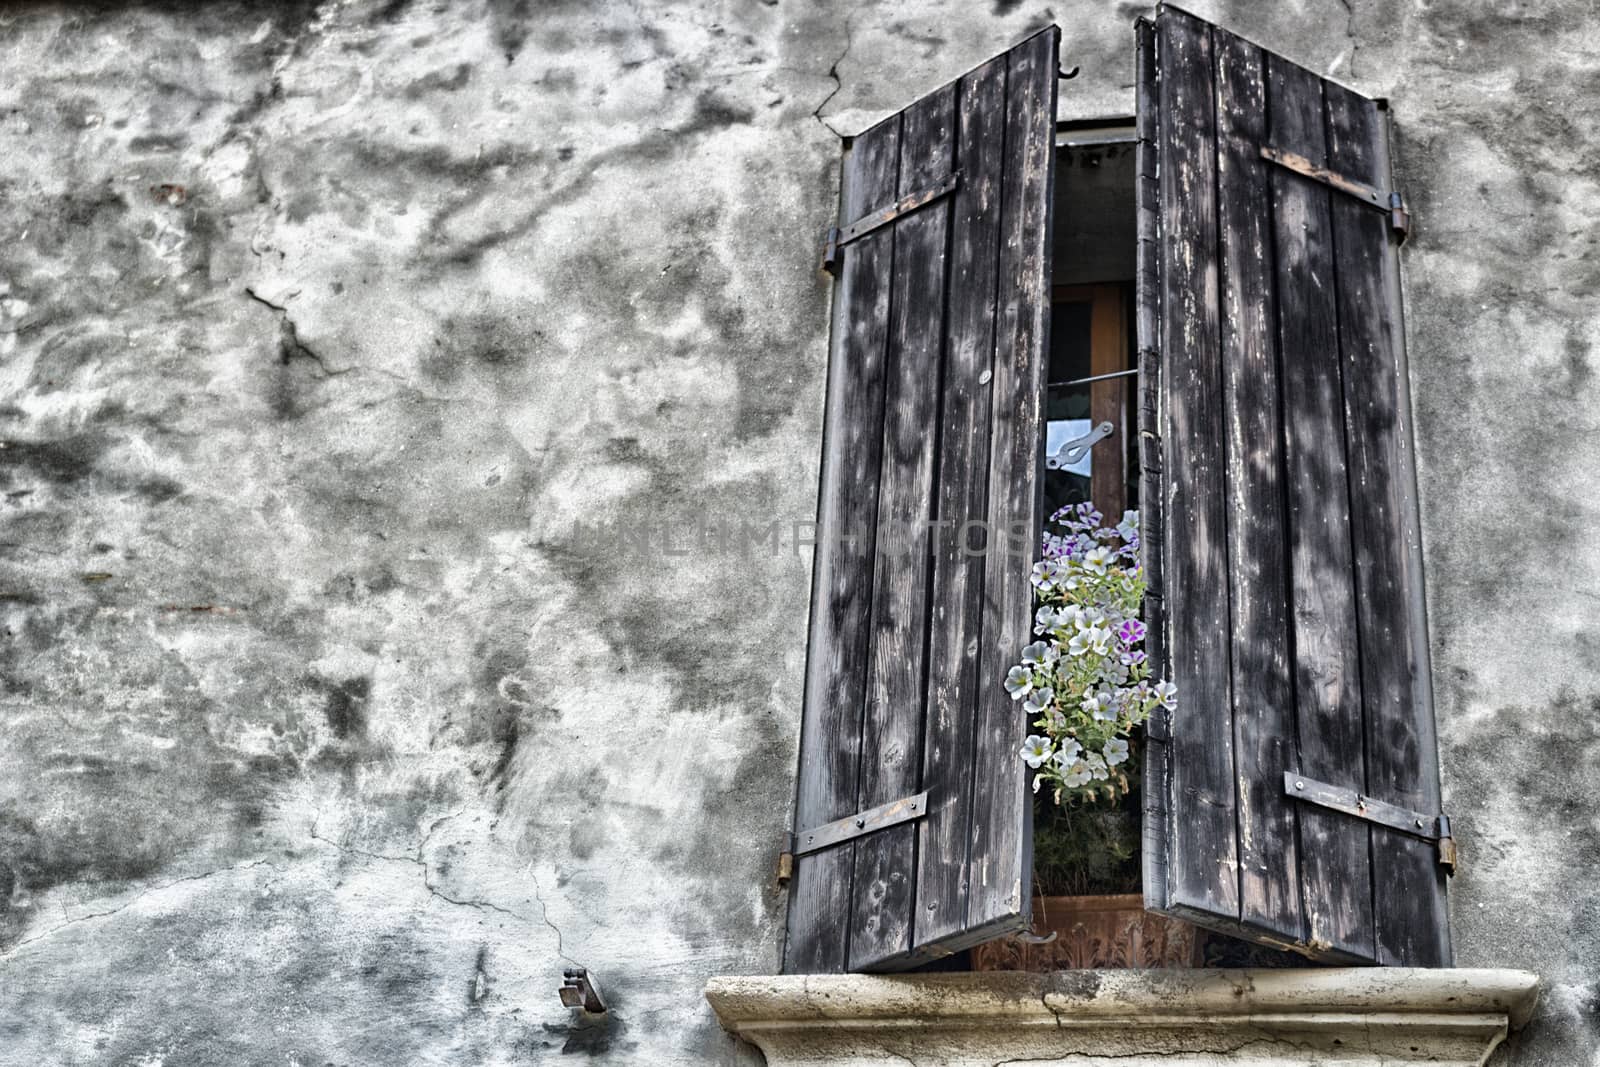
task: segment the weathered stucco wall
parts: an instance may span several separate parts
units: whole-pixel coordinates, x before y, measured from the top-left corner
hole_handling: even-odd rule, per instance
[[[0,1063],[516,1063],[570,1054],[609,1063],[753,1063],[714,1023],[698,993],[707,975],[774,970],[782,915],[770,868],[791,797],[808,579],[803,558],[680,546],[694,520],[804,521],[813,511],[829,301],[815,242],[834,207],[838,140],[1054,19],[1066,27],[1069,116],[1131,110],[1131,3],[905,3],[373,3],[15,5],[0,23],[0,604],[5,616],[0,764]],[[1197,11],[1395,105],[1402,182],[1419,219],[1405,254],[1446,790],[1465,856],[1453,899],[1460,963],[1537,970],[1550,982],[1538,1021],[1498,1062],[1566,1067],[1595,1057],[1600,898],[1588,872],[1600,861],[1600,545],[1585,531],[1600,509],[1592,301],[1600,281],[1600,20],[1583,2],[1195,4]],[[554,992],[570,964],[591,967],[615,1006],[606,1027],[577,1026]]]

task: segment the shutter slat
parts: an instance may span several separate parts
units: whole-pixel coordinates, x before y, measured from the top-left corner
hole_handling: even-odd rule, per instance
[[[1229,612],[1224,441],[1217,431],[1224,423],[1219,322],[1215,120],[1210,27],[1168,8],[1158,26],[1161,113],[1183,121],[1163,121],[1161,133],[1162,320],[1161,335],[1165,397],[1165,592],[1169,609],[1167,622],[1172,640],[1166,666],[1181,696],[1170,743],[1171,796],[1184,798],[1185,832],[1171,837],[1168,859],[1168,907],[1238,918],[1238,864],[1229,664]]]
[[[1347,196],[1333,202],[1333,231],[1340,262],[1338,293],[1350,473],[1353,484],[1351,518],[1357,557],[1356,580],[1367,751],[1367,793],[1388,803],[1430,813],[1441,810],[1423,598],[1422,561],[1399,296],[1398,255],[1384,218]],[[1428,966],[1449,965],[1450,949],[1442,871],[1432,845],[1377,826],[1372,831],[1378,962]],[[1331,83],[1326,86],[1325,113],[1330,167],[1356,180],[1384,188],[1390,186],[1386,123],[1375,103]]]
[[[990,147],[1003,141],[1007,60],[1002,55],[961,80],[959,89],[957,162],[964,177],[953,198],[943,404],[940,414],[937,519],[952,524],[986,512],[990,392],[980,376],[991,373],[995,322],[994,298],[1000,235],[1001,154]],[[934,547],[924,784],[929,793],[930,813],[918,829],[919,870],[915,935],[919,947],[939,943],[966,929],[966,882],[974,767],[970,757],[976,725],[976,693],[982,687],[977,673],[984,558],[961,551],[961,529],[946,525]]]
[[[1288,448],[1289,540],[1292,557],[1290,600],[1293,609],[1299,760],[1261,769],[1266,776],[1292,768],[1360,783],[1363,772],[1362,698],[1349,519],[1350,490],[1346,467],[1334,284],[1336,273],[1329,189],[1279,169],[1263,167],[1273,187]],[[1367,830],[1358,822],[1299,807],[1300,853],[1305,865],[1307,940],[1372,959],[1372,922]],[[1269,57],[1272,141],[1320,163],[1325,159],[1321,79],[1296,65]],[[1282,794],[1277,780],[1262,785]]]
[[[841,272],[828,388],[805,701],[795,822],[800,827],[816,826],[853,814],[858,796],[861,722],[867,666],[869,619],[881,454],[885,359],[887,350],[893,229],[884,228],[851,244]],[[853,849],[841,846],[800,858],[790,888],[790,934],[785,966],[808,973],[842,970],[846,966],[848,925],[839,918],[849,914]],[[898,115],[857,137],[847,159],[842,184],[841,220],[853,220],[896,197],[900,122]]]
[[[1280,400],[1269,176],[1260,163],[1259,146],[1266,137],[1266,81],[1261,50],[1239,38],[1219,32],[1214,42],[1217,98],[1219,227],[1222,247],[1222,337],[1227,450],[1228,542],[1232,631],[1233,728],[1237,766],[1240,920],[1293,941],[1301,939],[1303,923],[1295,842],[1295,815],[1274,777],[1294,763],[1294,705],[1291,698],[1291,643],[1286,590],[1289,566],[1284,538],[1283,435]]]
[[[1164,597],[1164,500],[1162,383],[1160,347],[1160,189],[1156,165],[1159,151],[1156,33],[1154,22],[1142,19],[1136,25],[1136,287],[1139,295],[1135,311],[1139,393],[1141,550],[1140,559],[1147,582],[1145,617],[1148,627],[1145,647],[1151,663],[1159,667],[1166,662],[1166,615]],[[1142,883],[1146,907],[1160,911],[1168,907],[1170,812],[1170,744],[1160,712],[1146,733],[1141,846]]]
[[[928,610],[928,560],[925,544],[914,540],[932,512],[934,441],[938,419],[948,207],[938,203],[898,222],[893,231],[892,304],[872,612],[872,653],[862,745],[860,811],[917,792],[920,777]],[[915,825],[905,824],[863,838],[856,843],[850,970],[870,969],[911,949]],[[955,88],[953,84],[919,101],[904,112],[900,137],[899,196],[929,185],[953,172]]]
[[[978,932],[1026,924],[1031,903],[1032,811],[1026,768],[1017,757],[1028,723],[999,682],[1031,637],[1033,595],[1028,575],[1035,555],[1042,503],[1044,353],[1048,351],[1048,326],[1051,236],[1049,222],[1055,155],[1054,131],[1059,31],[1051,28],[1012,50],[1008,62],[997,326],[993,368],[987,516],[991,548],[986,560],[982,652],[980,656],[979,717],[973,756],[975,779],[967,927]],[[1006,554],[1003,539],[1020,534],[1020,554]]]

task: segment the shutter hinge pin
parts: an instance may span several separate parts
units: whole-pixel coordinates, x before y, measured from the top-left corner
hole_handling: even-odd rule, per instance
[[[793,843],[792,835],[786,835],[783,847],[778,856],[776,875],[776,882],[779,887],[786,887],[792,879],[794,866]]]

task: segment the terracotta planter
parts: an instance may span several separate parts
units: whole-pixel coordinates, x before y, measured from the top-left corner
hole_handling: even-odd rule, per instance
[[[1034,929],[1039,935],[1057,934],[1054,942],[1034,945],[1012,937],[983,944],[971,950],[973,971],[1012,970],[1034,972],[1105,968],[1190,968],[1200,965],[1201,931],[1191,924],[1145,911],[1140,894],[1033,898]]]

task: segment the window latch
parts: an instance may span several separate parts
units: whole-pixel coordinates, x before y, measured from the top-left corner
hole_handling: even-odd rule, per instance
[[[1089,452],[1093,446],[1113,433],[1115,424],[1106,420],[1094,427],[1088,434],[1063,443],[1055,452],[1047,456],[1045,465],[1048,469],[1055,470],[1066,468],[1081,461]]]

